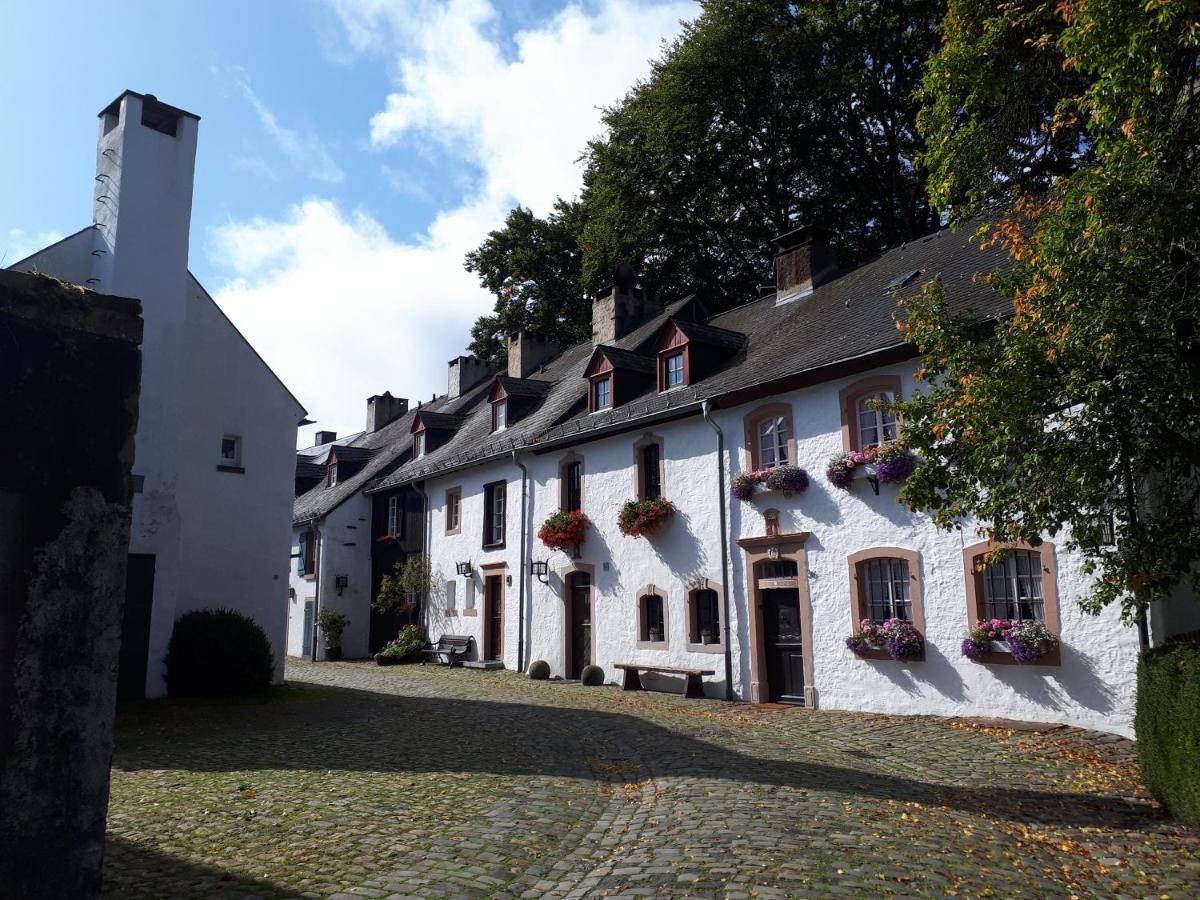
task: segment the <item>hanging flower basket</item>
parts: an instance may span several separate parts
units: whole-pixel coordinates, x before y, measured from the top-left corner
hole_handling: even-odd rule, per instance
[[[663,498],[649,500],[631,500],[622,505],[618,515],[618,526],[622,534],[635,538],[656,533],[665,521],[675,513],[675,507],[671,502]]]
[[[557,512],[550,515],[539,529],[538,536],[545,546],[552,550],[569,550],[583,543],[587,527],[590,523],[586,515],[580,509],[567,512]]]
[[[846,646],[858,655],[870,650],[885,650],[892,659],[906,661],[920,658],[923,652],[923,637],[912,623],[896,618],[891,618],[879,624],[866,619],[860,621],[858,630],[845,640]]]
[[[730,493],[733,498],[745,502],[750,500],[762,485],[768,490],[779,491],[787,494],[803,492],[809,485],[809,477],[803,469],[795,466],[783,465],[769,469],[757,470],[739,474],[731,482]]]
[[[849,489],[853,483],[855,470],[869,466],[873,462],[876,452],[873,447],[865,451],[853,451],[832,456],[827,463],[826,475],[831,484],[840,489]]]
[[[1031,664],[1050,653],[1058,644],[1058,640],[1049,632],[1044,623],[1033,621],[991,619],[978,621],[961,645],[962,655],[976,662],[983,661],[995,649],[993,645],[997,643],[1006,644],[1014,662],[1021,664]]]

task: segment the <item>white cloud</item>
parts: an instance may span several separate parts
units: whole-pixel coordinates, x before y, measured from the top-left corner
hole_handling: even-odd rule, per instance
[[[390,237],[376,219],[344,210],[333,200],[310,200],[291,208],[284,219],[230,223],[214,231],[213,263],[228,270],[229,283],[217,291],[217,299],[323,426],[345,432],[361,428],[366,396],[385,390],[416,400],[445,389],[445,361],[463,351],[473,320],[491,309],[492,300],[462,267],[463,258],[518,202],[544,214],[556,196],[575,196],[582,180],[577,155],[599,129],[599,108],[617,101],[647,70],[661,43],[678,33],[680,19],[697,14],[695,3],[604,0],[588,7],[573,4],[505,41],[496,8],[484,0],[331,0],[352,52],[385,61],[398,82],[370,123],[371,140],[381,154],[402,139],[408,149],[442,158],[446,172],[472,168],[480,174],[458,206],[440,212],[422,236],[407,243]]]
[[[10,228],[0,240],[0,268],[9,266],[62,239],[64,235],[54,230],[30,231],[19,228]]]
[[[254,110],[264,129],[298,172],[311,178],[336,184],[344,179],[344,173],[319,137],[311,133],[302,133],[282,125],[272,110],[268,108],[243,77],[234,76],[234,85]]]

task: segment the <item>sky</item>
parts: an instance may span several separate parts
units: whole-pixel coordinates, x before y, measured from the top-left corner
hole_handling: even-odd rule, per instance
[[[465,351],[471,323],[493,303],[461,262],[517,203],[544,215],[556,196],[575,197],[581,185],[580,151],[600,130],[600,109],[619,100],[699,7],[683,0],[268,0],[129,0],[99,5],[81,0],[6,0],[0,21],[0,112],[6,125],[0,151],[0,266],[7,265],[90,223],[98,112],[125,89],[147,93],[201,116],[192,215],[189,267],[318,423],[316,427],[346,434],[363,428],[367,396],[385,391],[417,401],[445,391],[447,361]],[[312,427],[301,430],[300,447],[312,442]]]

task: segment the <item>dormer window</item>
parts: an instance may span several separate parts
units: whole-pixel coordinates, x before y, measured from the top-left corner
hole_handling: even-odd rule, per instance
[[[611,377],[606,377],[598,379],[594,382],[592,387],[593,393],[593,410],[597,411],[610,408],[612,404],[611,387]]]
[[[492,432],[500,431],[506,428],[507,424],[507,400],[499,400],[492,404]]]
[[[685,384],[684,352],[678,352],[666,356],[663,362],[664,370],[664,389],[669,389]]]
[[[413,458],[422,458],[425,454],[425,431],[420,431],[415,434],[413,440]]]
[[[326,466],[326,475],[325,484],[327,488],[337,484],[338,466],[336,458],[331,456]]]

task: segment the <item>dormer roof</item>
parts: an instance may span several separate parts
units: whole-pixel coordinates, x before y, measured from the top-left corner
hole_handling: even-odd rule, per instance
[[[619,370],[638,374],[653,375],[655,371],[655,360],[637,353],[609,345],[597,345],[584,372],[585,379],[612,370]]]

